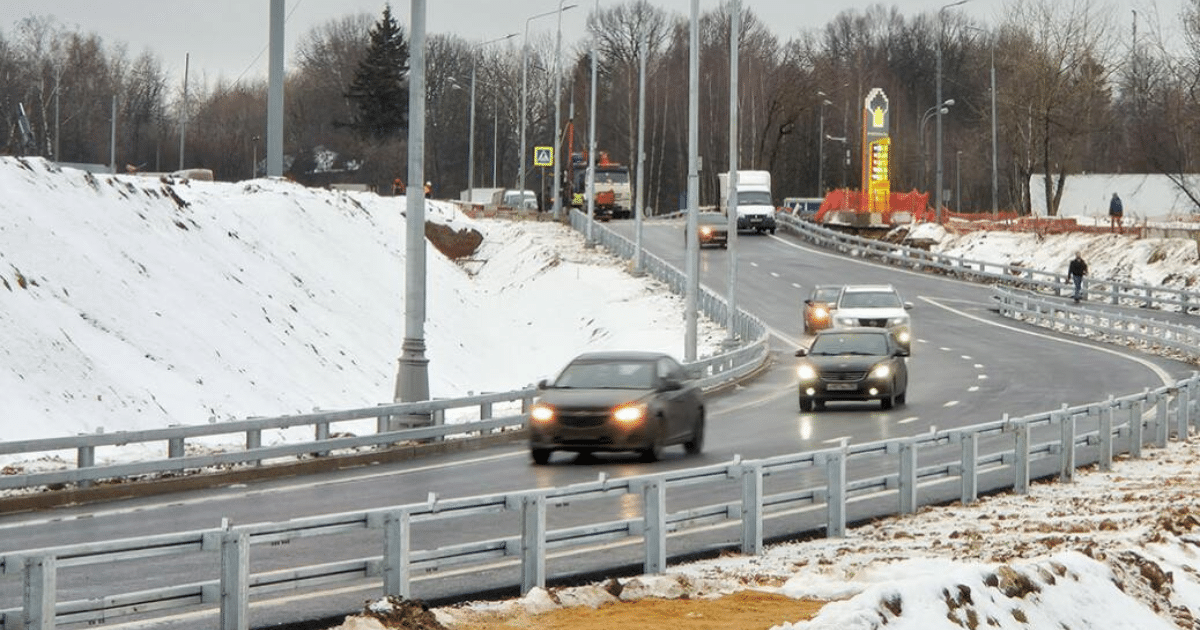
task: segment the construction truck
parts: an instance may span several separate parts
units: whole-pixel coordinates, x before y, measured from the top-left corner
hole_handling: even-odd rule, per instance
[[[627,219],[632,217],[633,203],[628,166],[609,161],[607,153],[599,152],[595,167],[595,190],[594,217],[599,220],[618,219]],[[570,206],[587,211],[587,181],[588,159],[586,153],[572,153],[567,181],[570,186]]]

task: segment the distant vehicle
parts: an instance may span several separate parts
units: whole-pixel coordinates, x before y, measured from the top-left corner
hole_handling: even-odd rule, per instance
[[[907,349],[911,347],[912,335],[911,317],[907,311],[913,308],[913,303],[903,301],[894,287],[888,283],[880,285],[845,285],[841,291],[832,320],[832,328],[875,327],[888,329],[900,344]]]
[[[540,381],[538,397],[529,412],[530,452],[534,464],[545,465],[555,450],[588,454],[599,451],[636,451],[645,462],[658,460],[664,447],[681,443],[689,455],[702,452],[705,429],[705,407],[701,390],[679,362],[667,354],[641,351],[613,351],[582,354],[571,361],[553,381]]]
[[[506,208],[518,210],[528,210],[539,211],[539,206],[538,200],[534,191],[530,190],[503,189],[494,194],[494,202],[496,206]]]
[[[824,408],[826,402],[839,400],[862,401],[879,400],[884,410],[906,402],[908,374],[906,360],[910,350],[899,344],[887,330],[878,328],[853,328],[849,329],[829,329],[818,331],[809,348],[797,350],[795,354],[802,359],[797,369],[799,402],[800,409],[805,412]]]
[[[697,212],[697,229],[699,246],[712,245],[727,249],[728,243],[728,217],[720,213],[714,212]]]
[[[633,198],[628,166],[610,161],[607,152],[599,152],[595,167],[593,215],[598,220],[623,219],[632,218]],[[571,186],[570,206],[587,211],[587,182],[588,160],[585,153],[576,153],[572,155],[569,179]]]
[[[804,300],[803,312],[804,326],[804,334],[811,335],[817,331],[828,328],[832,325],[832,313],[836,305],[842,289],[842,285],[815,285],[808,298]]]
[[[784,198],[782,207],[785,211],[799,219],[810,220],[814,220],[824,200],[818,197],[814,198],[792,197]]]
[[[736,214],[738,231],[753,231],[760,233],[767,231],[774,234],[776,229],[775,210],[771,189],[771,176],[769,171],[737,171],[737,180]],[[728,172],[718,174],[720,198],[717,203],[721,212],[727,214],[729,210],[728,205],[730,180]]]

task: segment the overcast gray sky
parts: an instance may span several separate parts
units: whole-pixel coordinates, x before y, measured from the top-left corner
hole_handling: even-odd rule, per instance
[[[147,50],[156,53],[172,74],[181,76],[186,55],[190,55],[191,76],[224,77],[228,80],[266,76],[269,0],[206,0],[202,3],[173,0],[0,0],[0,29],[11,39],[18,21],[29,16],[52,15],[64,24],[100,36],[109,44],[124,42],[133,56]],[[531,39],[554,32],[556,22],[554,14],[527,21],[538,14],[555,11],[560,3],[552,0],[427,0],[427,33],[455,33],[466,39],[482,42],[516,32],[518,46],[528,24]],[[862,10],[874,4],[897,7],[907,16],[936,11],[953,0],[742,0],[751,10],[785,41],[803,29],[825,25],[842,10]],[[360,12],[379,16],[385,3],[380,0],[284,0],[288,16],[285,49],[289,63],[300,35],[333,19]],[[1116,20],[1131,25],[1133,9],[1148,20],[1154,9],[1171,22],[1185,0],[1103,0],[1117,9]],[[579,41],[584,35],[586,14],[596,6],[596,0],[564,0],[564,5],[580,4],[562,14],[564,42]],[[949,10],[962,11],[985,23],[997,23],[1005,0],[969,0],[964,5]],[[656,6],[685,17],[690,14],[691,0],[649,0]],[[412,7],[408,0],[391,2],[393,13],[407,29]],[[720,7],[720,0],[699,0],[701,13]],[[598,0],[601,7],[614,4],[620,0]]]

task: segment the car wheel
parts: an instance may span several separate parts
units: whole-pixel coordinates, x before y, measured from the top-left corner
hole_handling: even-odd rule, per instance
[[[776,231],[776,229],[774,228],[772,228],[769,230],[770,234],[774,235]]]
[[[896,400],[895,389],[895,384],[894,381],[889,391],[888,395],[880,399],[881,406],[883,410],[889,410],[893,408]]]
[[[802,412],[812,412],[814,405],[814,401],[811,399],[803,397],[800,397],[799,402],[799,407]]]
[[[689,455],[699,455],[703,450],[705,431],[705,410],[701,406],[689,440],[684,443],[685,452]]]
[[[903,405],[907,403],[906,390],[899,393],[896,397],[896,403]]]
[[[662,451],[662,424],[660,422],[656,424],[656,430],[650,442],[641,452],[641,460],[645,462],[654,462],[660,459]]]
[[[552,452],[552,449],[536,448],[530,450],[533,462],[538,465],[544,465],[548,463]]]

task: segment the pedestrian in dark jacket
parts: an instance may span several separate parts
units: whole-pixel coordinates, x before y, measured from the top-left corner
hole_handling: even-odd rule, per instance
[[[1110,230],[1114,232],[1123,231],[1122,220],[1123,222],[1123,204],[1117,193],[1114,192],[1111,197],[1109,209],[1110,223]]]
[[[1081,252],[1076,252],[1075,257],[1069,262],[1068,275],[1073,284],[1074,288],[1073,298],[1076,303],[1080,302],[1082,295],[1082,284],[1083,276],[1087,275],[1088,271],[1088,266],[1082,257]]]

